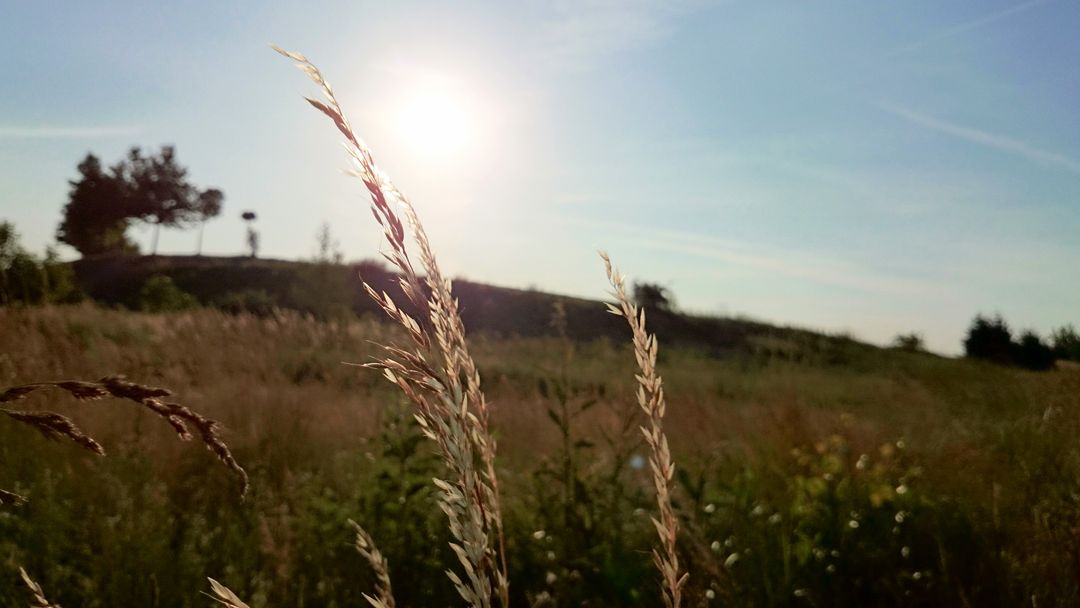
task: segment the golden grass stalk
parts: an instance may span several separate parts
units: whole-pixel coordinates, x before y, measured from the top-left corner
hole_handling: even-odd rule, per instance
[[[353,162],[351,174],[362,180],[370,196],[372,212],[382,229],[390,251],[382,254],[399,272],[399,285],[414,314],[422,315],[420,323],[385,293],[376,293],[367,283],[364,287],[381,308],[407,331],[413,346],[406,348],[384,344],[385,357],[367,366],[382,370],[384,376],[400,388],[417,407],[417,419],[425,435],[436,443],[449,472],[449,480],[433,480],[440,491],[440,506],[448,518],[450,531],[455,540],[451,545],[460,562],[465,577],[453,571],[446,572],[461,595],[472,606],[489,608],[493,591],[504,608],[510,604],[498,484],[494,463],[496,447],[489,428],[489,408],[481,388],[479,375],[465,342],[465,331],[449,280],[442,274],[423,227],[411,202],[376,164],[370,149],[355,133],[321,72],[304,56],[274,47],[278,52],[290,58],[321,88],[325,101],[306,98],[309,103],[331,119],[345,138],[345,147]],[[417,272],[406,246],[406,224],[418,251],[424,279]]]
[[[356,533],[355,546],[358,552],[368,561],[375,573],[377,578],[376,589],[376,598],[364,593],[364,598],[375,608],[395,608],[395,603],[392,592],[388,562],[375,545],[374,540],[362,527],[353,520],[349,520]]]
[[[661,575],[664,603],[669,608],[680,608],[682,588],[688,579],[688,573],[680,573],[677,551],[678,522],[671,504],[671,492],[674,467],[663,426],[666,405],[661,378],[656,369],[658,347],[656,337],[646,332],[645,312],[630,301],[627,296],[623,277],[612,264],[606,252],[600,252],[617,304],[608,304],[609,312],[626,319],[632,332],[634,351],[639,371],[635,376],[638,383],[637,400],[648,419],[648,427],[641,428],[650,449],[649,463],[656,492],[659,518],[651,518],[659,537],[659,547],[652,550],[653,559]]]
[[[208,594],[211,598],[220,604],[228,608],[250,608],[247,604],[240,599],[237,595],[224,585],[212,578],[208,578],[211,587],[212,595]]]
[[[32,594],[31,605],[32,608],[61,608],[59,604],[53,604],[45,597],[43,589],[37,582],[32,579],[24,569],[20,567],[19,572],[23,582],[28,588]]]
[[[32,427],[51,440],[67,439],[96,454],[104,456],[106,451],[99,443],[80,429],[70,418],[54,412],[23,411],[10,409],[6,404],[17,401],[36,391],[51,389],[64,390],[79,401],[98,400],[110,396],[136,402],[166,420],[182,441],[190,441],[193,437],[187,425],[193,426],[208,449],[241,480],[241,496],[245,496],[249,488],[248,475],[235,459],[228,446],[219,436],[220,424],[180,404],[163,401],[163,397],[171,396],[172,392],[168,389],[137,384],[129,381],[120,375],[111,375],[94,382],[82,381],[61,381],[32,383],[11,387],[0,394],[0,411],[9,418]],[[10,492],[0,491],[0,505],[18,501],[21,497]]]

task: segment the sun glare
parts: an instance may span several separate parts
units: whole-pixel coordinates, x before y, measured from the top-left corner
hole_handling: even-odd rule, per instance
[[[400,108],[398,117],[399,127],[406,143],[419,154],[440,159],[461,155],[474,143],[476,126],[465,100],[445,90],[432,89],[415,92]]]

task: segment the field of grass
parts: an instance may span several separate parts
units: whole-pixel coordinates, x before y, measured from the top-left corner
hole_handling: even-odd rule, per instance
[[[368,566],[353,548],[349,518],[362,523],[388,559],[399,606],[457,605],[461,602],[443,571],[455,561],[431,480],[441,469],[396,389],[374,372],[341,363],[370,361],[377,342],[401,342],[397,329],[372,319],[326,322],[286,312],[265,319],[203,310],[157,316],[85,306],[0,309],[0,388],[37,380],[92,379],[114,373],[175,390],[177,400],[225,424],[227,441],[252,478],[252,493],[242,502],[236,481],[198,442],[182,443],[152,415],[120,401],[78,403],[62,392],[30,395],[23,408],[48,408],[69,414],[110,452],[102,459],[0,419],[0,487],[29,496],[29,504],[0,511],[0,605],[25,605],[29,598],[16,573],[24,566],[57,603],[67,606],[205,606],[205,576],[219,578],[253,606],[358,606],[375,585]],[[669,406],[665,426],[677,466],[675,504],[681,523],[679,550],[689,577],[685,606],[1076,606],[1080,598],[1080,369],[1035,373],[921,354],[882,350],[808,334],[762,332],[743,349],[718,355],[688,348],[660,349]],[[498,337],[480,334],[469,337],[494,413],[513,605],[592,606],[659,605],[659,581],[649,553],[656,534],[647,517],[655,507],[640,435],[628,342]]]

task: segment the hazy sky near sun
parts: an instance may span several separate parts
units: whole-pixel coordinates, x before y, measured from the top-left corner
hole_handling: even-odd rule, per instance
[[[597,248],[606,248],[629,276],[668,285],[684,309],[737,315],[828,330],[849,330],[860,338],[883,343],[899,332],[920,331],[933,349],[954,353],[974,313],[999,311],[1016,327],[1041,331],[1080,318],[1080,1],[1066,0],[938,2],[673,1],[349,2],[6,2],[0,9],[0,48],[6,64],[0,82],[0,218],[14,220],[27,246],[39,251],[51,242],[76,164],[90,150],[112,164],[131,146],[174,144],[194,183],[226,192],[224,216],[206,225],[205,252],[236,255],[244,247],[241,210],[256,210],[265,257],[310,258],[319,224],[329,222],[348,259],[374,257],[380,237],[359,184],[340,173],[347,163],[332,126],[299,98],[316,92],[304,75],[267,47],[271,42],[305,53],[321,67],[383,166],[414,200],[449,274],[500,284],[596,297],[606,290]],[[460,108],[462,146],[449,155],[431,154],[401,124],[401,111],[435,86]],[[164,231],[161,252],[188,253],[195,249],[196,231]],[[132,231],[146,249],[149,230]]]

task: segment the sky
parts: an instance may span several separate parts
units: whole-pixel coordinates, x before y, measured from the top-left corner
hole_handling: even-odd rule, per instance
[[[975,313],[1001,313],[1015,329],[1049,330],[1080,319],[1080,1],[706,1],[684,0],[466,2],[7,2],[0,6],[0,218],[14,222],[26,247],[39,252],[52,242],[76,164],[90,151],[112,164],[133,145],[152,150],[171,143],[195,184],[225,191],[225,212],[205,227],[204,254],[236,255],[245,247],[242,211],[255,210],[265,258],[312,258],[320,225],[327,223],[348,260],[377,257],[381,238],[360,184],[342,173],[348,162],[332,125],[301,100],[317,90],[268,44],[304,53],[321,68],[378,161],[416,205],[449,276],[571,295],[603,297],[607,288],[597,249],[606,249],[629,278],[666,285],[685,311],[752,318],[855,336],[882,345],[899,333],[918,332],[935,352],[955,354]],[[197,231],[164,230],[160,253],[194,253]],[[138,225],[129,233],[146,250],[152,233]]]

